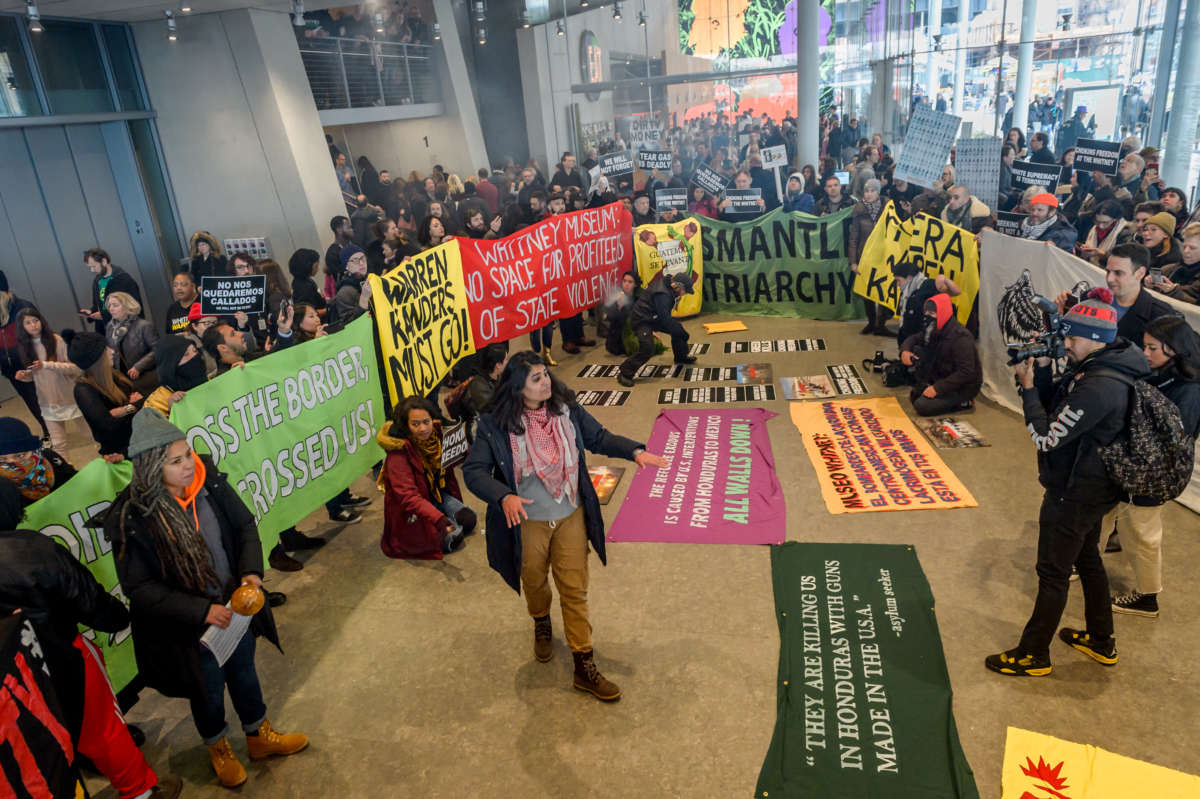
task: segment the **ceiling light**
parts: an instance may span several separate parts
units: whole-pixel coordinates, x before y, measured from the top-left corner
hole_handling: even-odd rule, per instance
[[[483,22],[486,17],[486,0],[473,0],[471,5],[473,12],[474,20],[478,22]]]
[[[181,0],[180,5],[180,12],[185,14],[190,13],[192,9],[191,4],[188,0]]]
[[[33,33],[40,33],[44,31],[40,20],[40,14],[37,7],[36,2],[27,2],[26,9],[29,31]]]
[[[639,11],[637,17],[639,26],[645,27],[647,24],[647,17],[645,12]]]
[[[616,20],[622,20],[622,15],[621,2],[618,1],[613,3],[613,18]]]
[[[589,0],[580,0],[580,6],[581,8],[585,8],[589,7]]]
[[[518,15],[518,22],[521,28],[528,29],[531,23],[527,11],[521,11]]]
[[[565,36],[565,30],[563,24],[564,23],[560,20],[556,22],[556,36]]]
[[[384,33],[384,18],[382,12],[378,12],[374,13],[375,33]]]
[[[177,26],[174,12],[170,10],[163,10],[167,21],[167,39],[172,42],[177,41],[178,37],[177,30]]]
[[[481,25],[477,29],[477,41],[479,45],[486,45],[487,39],[486,28]]]
[[[436,41],[441,39],[441,34],[440,23],[435,22],[432,27],[433,29],[433,39]]]

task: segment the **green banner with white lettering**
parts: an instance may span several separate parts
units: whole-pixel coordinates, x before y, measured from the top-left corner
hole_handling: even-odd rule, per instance
[[[852,208],[822,217],[776,209],[751,221],[734,223],[701,217],[703,257],[703,311],[714,313],[801,317],[825,320],[862,319],[864,311],[861,299],[853,291],[855,276],[850,270],[847,254],[848,232]]]
[[[771,548],[772,577],[781,645],[777,691],[777,722],[754,795],[774,799],[861,799],[866,796],[893,799],[979,799],[978,790],[960,744],[952,710],[952,696],[930,590],[913,547],[904,545],[825,544],[792,542]]]
[[[110,545],[101,530],[85,527],[86,522],[109,507],[115,497],[130,481],[133,468],[128,461],[110,465],[98,457],[46,497],[27,506],[21,528],[40,532],[64,546],[85,565],[100,584],[114,596],[126,601],[117,579]],[[113,688],[118,691],[125,687],[137,672],[129,628],[115,634],[97,632],[81,627],[81,632],[102,651]]]

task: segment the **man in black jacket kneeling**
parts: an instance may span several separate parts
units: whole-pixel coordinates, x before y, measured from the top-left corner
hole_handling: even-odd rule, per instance
[[[688,334],[681,324],[672,316],[672,312],[679,299],[685,294],[694,293],[694,277],[688,273],[669,274],[664,274],[654,280],[635,302],[630,313],[630,323],[638,339],[639,350],[621,364],[617,381],[623,386],[630,387],[634,385],[634,377],[643,365],[653,356],[655,348],[654,329],[670,334],[675,364],[690,364],[695,362],[695,358],[689,355]]]
[[[982,384],[982,371],[974,337],[955,319],[955,310],[949,295],[938,293],[928,298],[924,304],[925,325],[922,330],[911,335],[901,345],[901,362],[911,368],[915,384],[910,396],[914,408],[921,417],[971,409]]]

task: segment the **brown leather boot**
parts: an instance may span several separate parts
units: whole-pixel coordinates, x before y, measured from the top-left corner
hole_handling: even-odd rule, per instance
[[[221,785],[227,788],[234,788],[243,784],[247,779],[247,774],[243,766],[238,760],[229,743],[227,738],[222,738],[216,743],[208,747],[209,751],[211,764]]]
[[[621,695],[619,687],[610,681],[601,674],[595,664],[592,651],[573,652],[575,665],[574,678],[574,687],[579,690],[589,692],[602,701],[617,701]]]
[[[535,658],[540,662],[548,662],[553,658],[552,637],[552,626],[550,616],[548,615],[534,619],[534,650]]]
[[[287,756],[300,751],[307,747],[309,742],[305,734],[283,734],[272,729],[269,721],[265,720],[260,726],[257,735],[247,735],[249,754],[252,760],[259,760],[275,755]]]

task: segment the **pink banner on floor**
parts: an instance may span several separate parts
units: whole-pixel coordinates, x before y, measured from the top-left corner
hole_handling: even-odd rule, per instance
[[[669,460],[669,468],[637,470],[607,539],[611,541],[633,541],[728,544],[781,544],[785,539],[785,503],[777,476],[765,422],[777,414],[760,408],[738,410],[662,410],[657,418],[646,449]]]

